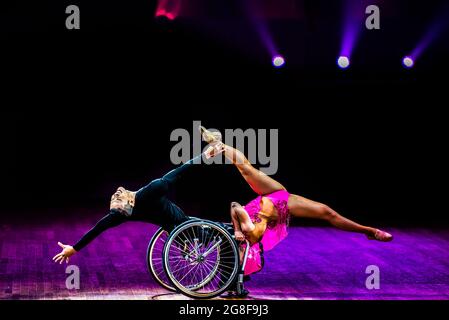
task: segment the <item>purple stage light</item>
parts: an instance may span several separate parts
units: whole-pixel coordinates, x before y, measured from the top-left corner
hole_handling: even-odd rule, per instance
[[[343,5],[343,34],[339,61],[342,57],[342,62],[345,67],[341,66],[340,62],[337,64],[343,69],[349,67],[349,60],[360,35],[363,26],[364,12],[363,1],[344,0]]]
[[[412,56],[416,59],[418,59],[424,52],[439,36],[441,32],[441,24],[437,23],[435,23],[435,24],[431,26],[427,32],[422,38],[414,49],[412,53]]]
[[[348,57],[346,56],[340,56],[337,61],[338,66],[343,69],[345,69],[349,67],[350,65],[350,61]]]
[[[279,50],[276,47],[275,42],[273,38],[269,29],[266,21],[258,17],[256,13],[257,11],[255,7],[254,8],[255,3],[248,1],[244,3],[245,9],[248,15],[249,19],[253,25],[260,39],[262,44],[265,48],[272,58],[272,65],[278,68],[284,66],[285,62],[284,58],[278,54]]]
[[[449,12],[449,4],[447,1],[440,9],[437,14],[433,21],[412,52],[410,56],[404,58],[403,63],[406,67],[411,68],[414,64],[416,60],[420,58],[423,53],[429,48],[431,44],[441,38],[444,33],[448,31],[449,23],[449,18],[448,20]],[[408,64],[412,64],[408,67],[405,63],[405,59],[409,58],[411,60],[407,60]]]
[[[413,57],[408,56],[404,57],[403,61],[403,65],[407,68],[412,68],[414,65],[414,59],[412,58]]]
[[[285,60],[282,56],[278,55],[276,56],[272,59],[272,63],[274,67],[279,68],[283,66],[284,66],[285,62]]]

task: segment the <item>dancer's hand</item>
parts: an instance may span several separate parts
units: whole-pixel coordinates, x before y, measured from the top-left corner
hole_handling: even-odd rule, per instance
[[[244,241],[245,239],[245,237],[243,233],[241,232],[243,231],[240,231],[236,230],[238,231],[234,231],[234,235],[236,240],[239,241]]]
[[[53,261],[57,263],[58,261],[61,265],[64,261],[65,260],[67,264],[68,263],[71,256],[76,253],[76,251],[73,247],[69,245],[65,245],[60,242],[58,242],[58,244],[63,250],[58,254],[53,257]]]

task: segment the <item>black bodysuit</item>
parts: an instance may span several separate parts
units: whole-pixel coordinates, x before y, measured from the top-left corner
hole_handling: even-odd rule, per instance
[[[87,245],[105,230],[119,225],[127,221],[143,221],[158,225],[164,228],[165,230],[170,231],[175,227],[189,219],[183,211],[173,202],[168,198],[168,194],[171,188],[174,184],[190,166],[194,164],[195,160],[201,157],[201,154],[195,158],[190,160],[181,166],[169,172],[161,178],[153,180],[147,185],[136,192],[135,199],[135,205],[131,215],[127,216],[116,210],[112,210],[104,217],[76,243],[73,247],[78,252]]]

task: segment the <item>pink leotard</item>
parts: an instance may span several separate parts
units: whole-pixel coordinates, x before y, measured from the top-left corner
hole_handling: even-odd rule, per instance
[[[261,198],[265,197],[271,200],[278,213],[278,219],[269,222],[261,240],[260,243],[252,244],[249,250],[244,274],[247,275],[261,270],[263,266],[263,251],[267,251],[273,248],[288,235],[287,229],[289,222],[288,202],[289,194],[286,190],[280,190],[266,195],[260,196],[246,204],[244,207],[254,223],[260,222],[259,212],[261,211]]]

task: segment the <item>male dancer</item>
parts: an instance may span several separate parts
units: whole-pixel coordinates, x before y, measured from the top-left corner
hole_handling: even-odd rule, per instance
[[[105,216],[73,246],[63,244],[59,241],[58,244],[63,250],[54,256],[53,260],[62,264],[65,260],[67,264],[71,256],[80,251],[104,231],[108,229],[119,225],[127,221],[143,221],[158,225],[162,227],[169,232],[178,225],[188,220],[186,214],[167,196],[170,190],[178,179],[204,154],[206,158],[212,157],[223,151],[211,145],[205,152],[190,160],[184,164],[168,173],[161,178],[153,180],[147,185],[135,192],[127,190],[120,186],[112,196],[110,204],[110,212]],[[218,133],[208,133],[203,135],[204,141],[212,140],[222,136]],[[207,134],[214,135],[208,138]]]

